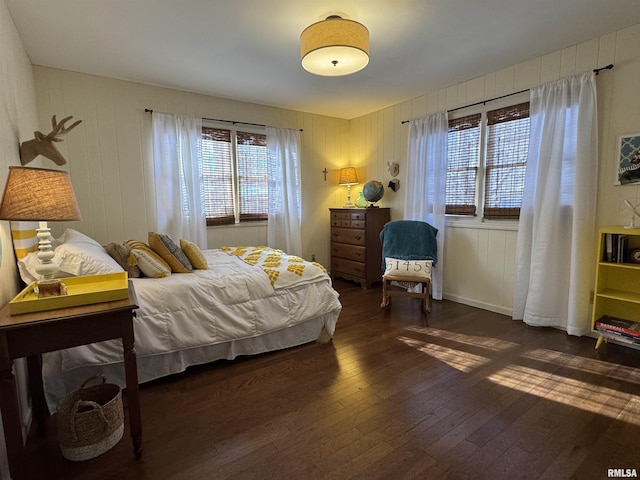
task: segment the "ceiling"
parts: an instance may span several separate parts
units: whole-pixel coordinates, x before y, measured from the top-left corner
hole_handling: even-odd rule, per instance
[[[116,78],[227,98],[349,119],[561,49],[640,22],[640,0],[237,0],[5,0],[32,64]],[[302,70],[299,55],[299,35],[308,25],[336,13],[362,23],[370,30],[370,63],[364,70],[346,77],[320,77]]]

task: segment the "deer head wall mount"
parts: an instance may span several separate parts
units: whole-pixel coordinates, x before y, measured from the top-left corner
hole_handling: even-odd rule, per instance
[[[58,165],[63,165],[67,163],[65,159],[55,146],[55,142],[59,142],[63,141],[62,136],[66,134],[83,121],[81,120],[76,121],[67,128],[63,127],[65,123],[73,118],[71,115],[57,122],[55,114],[52,117],[52,131],[46,136],[42,133],[38,131],[34,132],[34,139],[23,142],[20,147],[20,159],[23,166],[35,159],[39,154],[51,160]]]

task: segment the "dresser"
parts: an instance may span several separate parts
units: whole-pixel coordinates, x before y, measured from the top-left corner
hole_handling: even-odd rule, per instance
[[[363,288],[370,288],[373,283],[381,281],[382,273],[381,243],[379,235],[384,225],[390,221],[390,208],[347,209],[343,208],[330,209],[331,233],[331,277],[339,277],[360,283]]]

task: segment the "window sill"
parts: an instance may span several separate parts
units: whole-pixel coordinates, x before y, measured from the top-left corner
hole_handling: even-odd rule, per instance
[[[207,229],[214,229],[237,228],[241,228],[262,227],[266,227],[269,222],[265,220],[261,221],[241,222],[236,224],[232,224],[218,225],[207,226]]]
[[[481,229],[492,230],[514,231],[518,230],[519,220],[485,220],[477,218],[470,219],[468,218],[453,217],[447,216],[445,222],[446,227],[451,228]]]

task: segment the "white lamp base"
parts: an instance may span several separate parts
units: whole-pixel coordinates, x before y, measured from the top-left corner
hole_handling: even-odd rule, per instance
[[[36,292],[39,297],[66,295],[66,287],[60,280],[55,278],[55,274],[59,271],[59,265],[52,261],[55,254],[51,242],[52,237],[46,221],[39,222],[39,227],[36,231],[39,240],[37,257],[39,261],[35,271],[40,275]]]
[[[349,184],[346,185],[347,189],[347,201],[343,206],[343,208],[354,208],[355,206],[351,201],[351,185]]]

